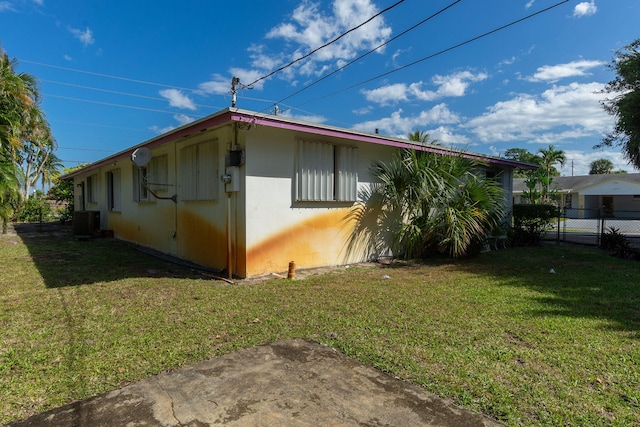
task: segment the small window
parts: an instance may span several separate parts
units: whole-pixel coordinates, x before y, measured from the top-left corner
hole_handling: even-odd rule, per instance
[[[114,211],[118,212],[121,211],[121,191],[120,174],[120,170],[116,169],[106,173],[107,201],[107,209],[110,211]]]
[[[133,170],[133,189],[134,201],[138,202],[145,201],[149,201],[148,183],[148,167],[135,167],[134,165]]]
[[[217,142],[212,140],[188,146],[180,150],[180,199],[187,201],[205,201],[216,200],[218,176],[218,169]]]
[[[149,201],[154,201],[153,193],[166,192],[168,185],[168,158],[166,154],[152,158],[147,167],[133,167],[133,193],[134,201],[138,202]]]
[[[97,197],[98,193],[97,188],[98,181],[97,176],[95,173],[94,175],[89,176],[86,181],[87,183],[87,202],[90,203],[97,203]]]
[[[357,196],[357,148],[353,147],[313,141],[299,140],[297,144],[295,193],[297,201],[355,201]]]

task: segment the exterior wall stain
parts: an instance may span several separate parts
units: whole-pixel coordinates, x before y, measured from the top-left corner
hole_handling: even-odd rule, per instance
[[[340,208],[307,219],[297,224],[292,225],[274,235],[247,249],[247,275],[266,274],[264,273],[286,271],[290,261],[295,261],[299,268],[308,268],[331,265],[339,265],[349,262],[344,254],[348,238],[353,228],[353,224],[346,223],[345,218],[350,208]]]
[[[186,210],[180,209],[178,215],[178,229],[177,233],[178,245],[178,256],[203,266],[223,270],[226,266],[227,249],[226,240],[226,230],[215,227],[212,221]]]

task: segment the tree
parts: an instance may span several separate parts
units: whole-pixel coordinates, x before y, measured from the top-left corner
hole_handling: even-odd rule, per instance
[[[590,168],[589,175],[602,174],[609,174],[613,173],[614,165],[612,161],[608,159],[603,158],[592,161],[590,164]]]
[[[433,253],[440,253],[455,257],[462,257],[470,254],[481,247],[487,233],[496,227],[504,215],[504,193],[496,180],[484,178],[475,173],[482,164],[462,156],[443,155],[413,150],[403,150],[388,162],[376,161],[370,169],[379,182],[364,197],[364,202],[353,208],[350,217],[358,222],[351,242],[374,240],[380,237],[377,231],[388,226],[393,232],[392,248],[395,255],[405,259],[421,258]],[[378,242],[372,241],[368,245],[379,247]]]
[[[540,157],[532,153],[525,149],[521,148],[510,148],[505,151],[504,157],[511,160],[539,165],[541,160]],[[520,170],[516,169],[514,172],[514,178],[529,178],[533,172],[526,170]]]
[[[427,132],[418,130],[416,128],[416,130],[408,134],[408,138],[410,141],[419,142],[423,144],[426,144],[439,145],[438,141],[436,140],[430,140],[430,136]]]
[[[559,176],[560,172],[555,168],[555,164],[559,163],[563,167],[566,161],[566,156],[563,150],[556,150],[553,145],[549,145],[546,149],[542,148],[537,151],[538,155],[540,158],[539,164],[544,170],[547,176],[548,177]]]
[[[635,167],[640,168],[640,51],[640,39],[637,39],[630,44],[618,51],[609,67],[617,73],[616,78],[607,84],[603,92],[613,96],[602,102],[603,108],[616,119],[616,124],[613,130],[607,133],[600,143],[593,148],[609,147],[620,144],[624,156]]]
[[[27,199],[38,180],[49,180],[49,175],[54,175],[61,165],[51,157],[56,147],[47,121],[39,105],[40,98],[35,77],[28,74],[16,72],[16,60],[10,60],[6,52],[0,48],[0,165],[7,173],[0,173],[0,191],[5,193],[0,199],[0,209],[4,218],[23,199]],[[7,180],[8,174],[14,178]]]
[[[505,158],[516,161],[529,163],[536,164],[540,164],[540,157],[532,153],[525,149],[521,148],[510,148],[505,151],[504,156]]]
[[[560,175],[554,165],[558,163],[562,166],[565,164],[566,158],[565,154],[563,150],[556,150],[553,145],[549,145],[546,149],[541,148],[537,151],[540,158],[540,163],[541,169],[538,174],[538,179],[541,185],[540,197],[541,201],[547,203],[551,201],[552,191],[550,191],[551,185],[553,182],[553,177]]]

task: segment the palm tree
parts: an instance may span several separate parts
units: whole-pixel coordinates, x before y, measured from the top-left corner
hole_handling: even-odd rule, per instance
[[[431,140],[430,137],[429,133],[425,131],[421,131],[416,129],[415,131],[411,132],[407,135],[410,141],[419,142],[423,144],[439,145],[439,142],[436,140]]]
[[[541,158],[540,163],[546,173],[547,177],[553,176],[552,171],[557,172],[554,166],[558,163],[563,167],[566,161],[566,156],[563,150],[556,150],[553,145],[549,145],[547,149],[542,148],[538,150],[538,154]]]
[[[614,169],[614,165],[611,160],[604,158],[595,160],[590,163],[590,168],[589,175],[602,174],[612,174]]]
[[[486,234],[493,229],[504,216],[502,189],[495,180],[486,180],[474,173],[482,164],[459,155],[450,156],[412,150],[403,150],[387,163],[379,161],[372,165],[371,172],[380,182],[369,190],[365,201],[354,208],[348,218],[356,220],[357,224],[351,242],[369,241],[370,245],[376,248],[382,246],[375,240],[380,238],[379,228],[383,225],[390,226],[394,238],[390,245],[395,255],[404,258],[424,257],[433,253],[440,253],[455,257],[467,256],[480,247]]]
[[[554,175],[559,174],[554,165],[558,163],[563,167],[566,161],[566,156],[563,150],[556,150],[553,145],[549,145],[547,149],[539,149],[537,154],[541,157],[540,164],[543,169],[544,173],[539,176],[541,184],[542,183],[541,196],[542,200],[549,201],[549,189],[553,180]]]

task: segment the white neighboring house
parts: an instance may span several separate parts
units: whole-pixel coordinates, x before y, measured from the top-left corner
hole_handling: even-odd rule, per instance
[[[372,255],[369,247],[354,251],[344,250],[355,223],[345,218],[357,200],[359,191],[374,182],[369,166],[376,160],[389,159],[398,149],[411,148],[435,152],[445,155],[460,155],[457,151],[438,146],[424,145],[406,140],[232,108],[228,108],[159,136],[87,166],[66,176],[74,181],[76,214],[74,227],[78,234],[103,229],[116,238],[147,247],[213,269],[244,277],[286,270],[291,260],[302,268],[340,265],[368,260]],[[471,153],[462,154],[486,162],[486,176],[496,177],[506,191],[505,203],[510,211],[513,167],[533,168],[529,165],[505,159]],[[132,164],[131,154],[141,147],[150,155],[142,168]]]
[[[603,174],[601,175],[571,176],[554,177],[550,190],[556,191],[562,197],[560,205],[567,209],[567,216],[574,218],[597,218],[602,208],[606,216],[625,218],[638,217],[640,213],[640,174]],[[515,178],[513,186],[514,203],[526,203],[522,196],[527,189],[522,178]]]

